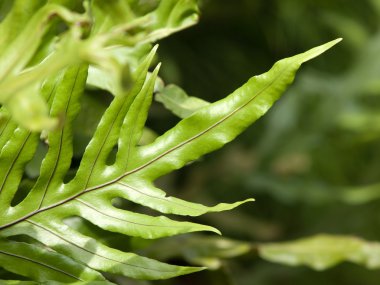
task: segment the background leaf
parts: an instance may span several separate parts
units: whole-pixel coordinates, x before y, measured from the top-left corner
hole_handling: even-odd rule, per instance
[[[366,266],[371,269],[375,269],[380,267],[380,248],[378,243],[374,242],[369,242],[355,237],[326,235],[319,235],[290,242],[268,244],[259,246],[259,252],[260,256],[267,260],[293,266],[305,265],[317,270],[324,270],[344,261],[348,261]]]
[[[168,85],[161,89],[155,97],[157,101],[163,103],[166,108],[170,110],[176,115],[180,118],[184,118],[188,117],[201,108],[210,104],[208,102],[196,97],[189,96],[179,87],[175,85]]]

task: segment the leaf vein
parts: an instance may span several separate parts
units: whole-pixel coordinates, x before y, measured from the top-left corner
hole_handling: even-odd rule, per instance
[[[150,198],[156,199],[167,202],[187,208],[193,210],[199,210],[199,209],[185,205],[178,203],[174,201],[168,201],[164,198],[157,196],[147,194],[131,186],[120,181],[117,183],[123,186],[141,194],[145,196],[152,197]]]
[[[31,262],[40,266],[45,267],[57,272],[61,273],[70,277],[76,280],[81,281],[85,281],[65,271],[47,264],[41,262],[36,260],[31,259],[31,258],[15,254],[3,251],[4,250],[0,250],[0,254],[1,254],[13,257]]]
[[[77,198],[75,200],[83,204],[89,208],[90,208],[100,214],[108,217],[113,219],[120,220],[120,221],[136,225],[140,226],[151,227],[155,227],[172,228],[181,228],[184,226],[179,226],[159,225],[147,224],[139,223],[124,219],[113,216],[109,214],[103,212],[94,207],[87,203]]]

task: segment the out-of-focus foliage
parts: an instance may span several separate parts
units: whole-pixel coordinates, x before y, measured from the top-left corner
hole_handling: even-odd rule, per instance
[[[185,235],[161,240],[148,247],[143,250],[144,254],[163,260],[179,258],[184,258],[188,263],[206,267],[212,270],[218,269],[222,266],[224,259],[229,259],[249,253],[252,249],[251,243],[233,240],[227,238],[196,235]]]
[[[320,235],[290,242],[275,244],[268,244],[259,246],[259,252],[260,256],[270,261],[277,262],[292,266],[306,265],[316,270],[324,270],[344,261],[349,261],[366,266],[370,269],[376,269],[380,268],[380,243],[367,242],[354,237],[342,236]]]
[[[150,50],[149,44],[195,23],[198,18],[196,1],[150,1],[144,5],[135,1],[113,1],[106,3],[97,0],[91,1],[30,0],[30,1],[18,0],[14,1],[3,1],[0,7],[0,32],[2,36],[0,40],[0,105],[5,106],[10,115],[3,111],[2,116],[7,118],[11,115],[18,123],[32,130],[52,129],[58,122],[49,117],[47,104],[42,99],[39,93],[42,85],[49,77],[56,76],[63,69],[73,65],[85,63],[92,64],[90,71],[89,81],[94,85],[118,94],[132,86],[131,69],[136,68],[137,61]]]

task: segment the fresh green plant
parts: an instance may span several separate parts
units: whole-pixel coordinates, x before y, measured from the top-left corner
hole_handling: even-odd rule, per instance
[[[166,196],[165,192],[153,186],[155,180],[221,147],[232,140],[267,111],[292,81],[301,64],[319,55],[336,44],[336,40],[303,53],[277,62],[269,72],[253,78],[226,98],[191,112],[173,128],[147,145],[139,145],[148,114],[157,77],[159,64],[152,73],[148,71],[157,48],[150,48],[150,43],[194,23],[197,18],[196,0],[167,0],[147,2],[144,6],[138,1],[117,0],[113,1],[36,0],[28,1],[4,1],[0,15],[5,15],[0,26],[1,37],[0,48],[1,131],[0,142],[0,266],[6,270],[38,282],[88,284],[109,284],[102,272],[127,276],[139,279],[162,279],[202,270],[202,267],[184,267],[166,264],[107,246],[90,229],[85,233],[84,225],[74,226],[76,216],[108,232],[147,239],[151,239],[198,231],[220,232],[213,227],[189,222],[176,221],[162,216],[155,217],[118,208],[115,199],[125,199],[165,214],[192,216],[228,210],[252,199],[231,204],[220,204],[210,207]],[[93,87],[108,91],[115,96],[102,116],[94,134],[84,152],[77,169],[71,167],[73,152],[73,122],[80,110],[81,100],[87,89]],[[38,178],[34,181],[25,176],[25,169],[41,144],[47,146],[47,151],[42,161]],[[6,284],[36,284],[29,282],[2,281]]]

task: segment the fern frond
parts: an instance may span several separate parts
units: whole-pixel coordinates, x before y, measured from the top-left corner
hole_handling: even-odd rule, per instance
[[[252,199],[231,204],[219,204],[211,207],[167,196],[164,191],[155,187],[154,182],[157,178],[182,167],[186,164],[221,147],[232,140],[267,111],[293,80],[296,72],[302,63],[320,54],[334,45],[336,40],[299,55],[279,61],[269,72],[251,79],[234,93],[222,100],[206,106],[183,120],[152,143],[144,146],[138,146],[147,117],[158,72],[159,64],[150,74],[148,71],[155,53],[155,47],[132,72],[133,83],[131,88],[117,87],[112,102],[103,115],[93,136],[84,153],[74,178],[66,183],[65,178],[70,168],[73,152],[73,126],[87,82],[89,61],[79,61],[59,69],[58,73],[43,76],[44,82],[39,91],[49,110],[49,116],[62,118],[57,128],[46,130],[43,135],[48,150],[41,164],[39,177],[24,199],[15,203],[27,163],[31,161],[41,140],[39,134],[21,126],[5,108],[0,111],[7,119],[2,122],[0,162],[0,266],[9,271],[39,282],[58,282],[78,284],[89,282],[106,282],[101,272],[105,272],[143,279],[164,279],[204,269],[171,265],[109,247],[90,235],[85,234],[70,226],[67,220],[77,216],[106,231],[123,235],[152,239],[199,231],[220,232],[213,227],[190,222],[178,221],[162,216],[151,216],[118,208],[113,205],[114,198],[123,198],[165,214],[196,216],[211,212],[229,210]],[[160,15],[155,25],[181,28],[183,11],[195,6],[193,1],[163,1],[156,12],[170,14],[165,22]],[[104,31],[111,32],[116,23],[110,24],[97,28],[97,35],[104,35]],[[109,163],[106,158],[117,149],[115,162]],[[93,1],[94,9],[106,4],[102,1]],[[121,5],[126,9],[129,1],[112,1]],[[110,5],[110,9],[116,13],[119,6]],[[88,52],[94,55],[98,51]]]

